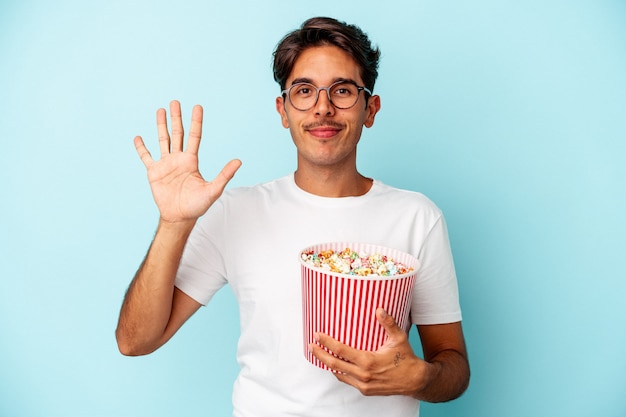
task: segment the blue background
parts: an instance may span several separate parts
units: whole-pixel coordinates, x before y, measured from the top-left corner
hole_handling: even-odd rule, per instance
[[[457,402],[422,406],[422,416],[626,416],[626,275],[623,268],[626,228],[626,2],[617,0],[443,1],[246,1],[216,2],[188,1],[5,1],[0,1],[0,416],[18,417],[229,415],[231,386],[236,374],[237,309],[230,288],[221,292],[210,305],[192,318],[167,346],[147,357],[125,358],[118,353],[113,334],[124,291],[144,255],[156,227],[157,212],[131,138],[140,133],[156,153],[155,110],[179,98],[187,122],[194,103],[205,107],[204,141],[200,152],[202,172],[211,179],[231,157],[245,162],[231,185],[250,185],[287,174],[295,169],[295,150],[273,107],[278,88],[271,78],[271,54],[278,39],[311,15],[329,15],[361,25],[384,52],[376,92],[382,96],[382,110],[361,141],[359,170],[388,184],[424,192],[445,211],[459,277],[465,328],[473,374],[470,389]]]

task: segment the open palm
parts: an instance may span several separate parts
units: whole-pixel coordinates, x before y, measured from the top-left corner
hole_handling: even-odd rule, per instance
[[[226,185],[230,181],[241,164],[240,160],[233,160],[226,164],[222,170],[213,181],[206,182],[198,170],[198,151],[201,139],[203,112],[202,107],[198,105],[193,107],[191,124],[188,138],[187,149],[183,151],[184,133],[180,105],[179,101],[171,101],[170,106],[170,114],[172,125],[172,133],[171,138],[168,130],[165,110],[160,108],[157,112],[157,125],[161,155],[157,162],[153,159],[140,136],[135,137],[135,146],[140,157],[147,169],[148,177],[153,195],[163,221],[176,222],[195,220],[206,212],[222,193]]]

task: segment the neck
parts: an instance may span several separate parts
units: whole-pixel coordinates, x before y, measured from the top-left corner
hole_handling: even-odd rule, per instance
[[[318,196],[338,198],[340,197],[359,196],[366,194],[372,186],[373,180],[362,175],[355,170],[348,172],[338,172],[332,169],[319,169],[314,172],[298,169],[294,175],[295,182],[298,187],[307,192]]]

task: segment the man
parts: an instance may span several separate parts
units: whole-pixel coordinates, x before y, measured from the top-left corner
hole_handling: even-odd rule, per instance
[[[241,369],[233,391],[234,416],[417,416],[420,400],[436,402],[452,400],[463,393],[469,382],[469,368],[462,329],[456,279],[444,219],[436,206],[421,194],[392,188],[357,172],[356,151],[363,127],[371,127],[380,108],[380,97],[373,94],[379,55],[361,29],[329,18],[313,18],[282,39],[274,54],[274,75],[282,90],[275,106],[297,149],[297,169],[294,174],[254,187],[223,190],[242,162],[231,160],[212,182],[206,182],[199,173],[197,155],[202,129],[202,108],[195,105],[185,151],[180,104],[174,101],[170,106],[172,134],[168,133],[165,110],[156,112],[161,158],[155,162],[139,136],[134,139],[137,151],[147,168],[149,181],[160,215],[157,232],[146,257],[131,284],[123,304],[116,334],[121,353],[128,355],[148,354],[164,344],[180,326],[224,285],[230,284],[240,306],[241,333],[237,356]],[[357,241],[388,246],[414,254],[420,261],[411,314],[412,321],[417,325],[424,351],[424,360],[415,355],[404,331],[380,308],[376,316],[389,334],[385,344],[376,352],[357,351],[321,333],[310,350],[336,373],[321,370],[307,362],[302,352],[300,273],[297,257],[301,248],[324,241]],[[339,355],[329,355],[320,345]]]

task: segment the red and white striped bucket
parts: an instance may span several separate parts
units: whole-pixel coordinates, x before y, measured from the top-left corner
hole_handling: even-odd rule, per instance
[[[361,350],[376,351],[386,340],[386,332],[375,317],[376,308],[382,307],[393,317],[401,328],[408,332],[410,325],[409,316],[413,289],[419,264],[418,260],[411,255],[394,249],[370,244],[342,242],[335,242],[314,245],[303,249],[300,253],[313,251],[318,252],[326,250],[341,251],[347,248],[362,254],[380,254],[412,268],[411,272],[399,275],[387,276],[361,276],[337,273],[312,266],[303,261],[301,257],[303,332],[304,354],[309,362],[324,369],[330,369],[309,352],[308,345],[314,342],[314,333],[319,332],[326,334],[354,348]]]

